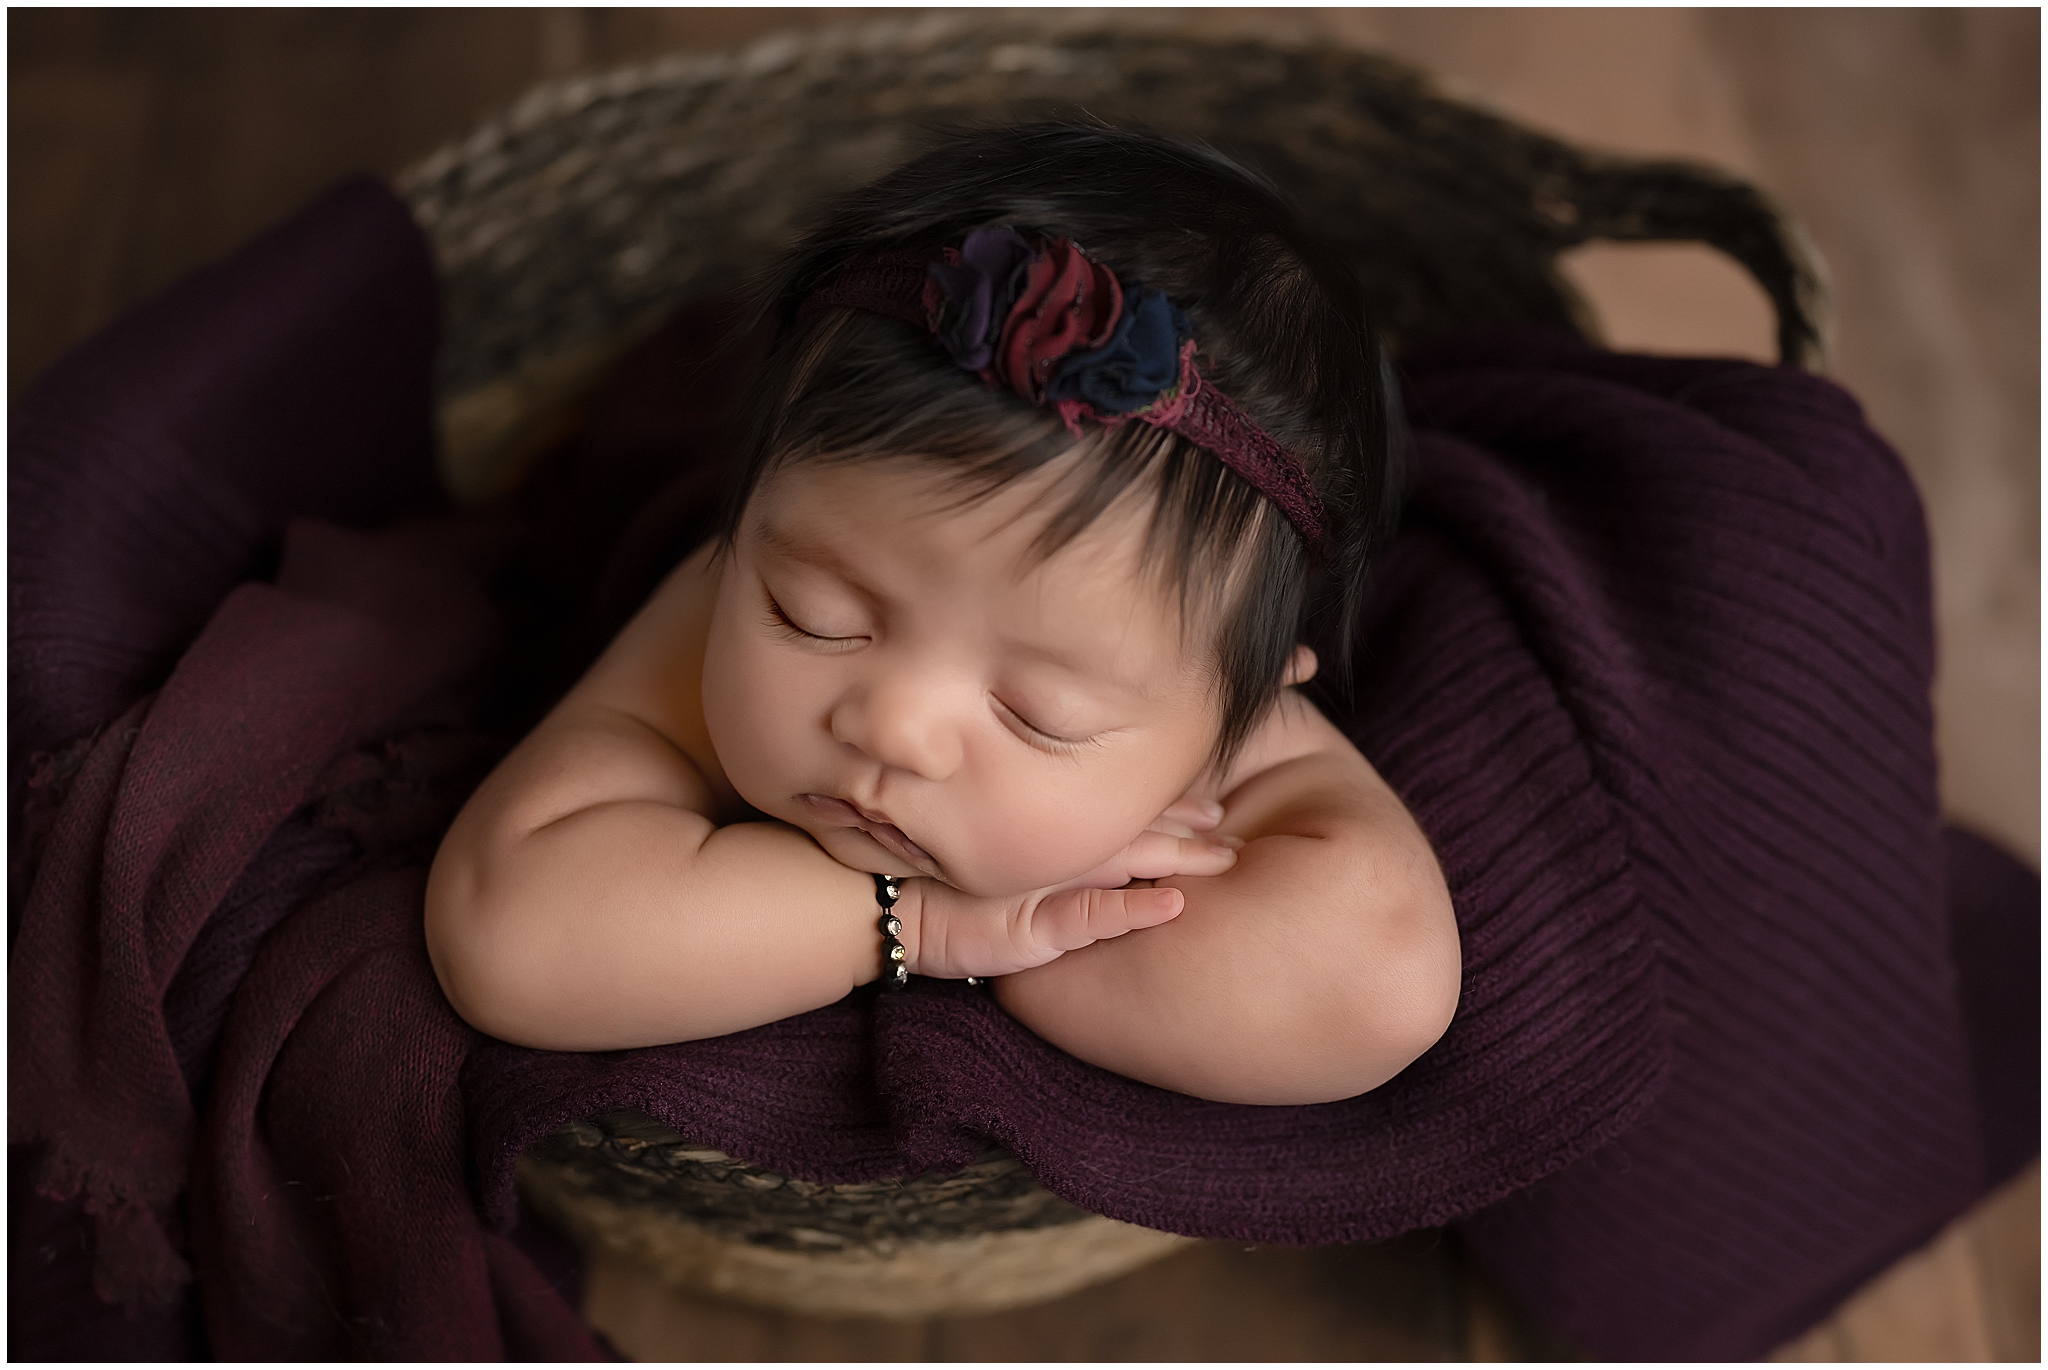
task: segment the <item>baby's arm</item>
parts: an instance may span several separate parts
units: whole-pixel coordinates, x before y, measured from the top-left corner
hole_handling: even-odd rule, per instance
[[[685,659],[702,638],[711,603],[705,565],[693,559],[670,578],[585,677],[485,781],[455,821],[437,855],[427,891],[427,934],[434,965],[451,1002],[472,1025],[519,1044],[561,1050],[596,1050],[697,1038],[752,1026],[832,1001],[879,969],[870,880],[832,861],[803,833],[772,823],[715,824],[711,815],[731,806],[684,751],[698,675]]]
[[[1234,769],[1220,833],[1246,840],[1235,867],[1219,876],[1161,880],[1185,892],[1185,909],[1170,923],[1089,946],[995,982],[1000,1000],[1022,1022],[1074,1055],[1134,1078],[1213,1100],[1271,1104],[1316,1102],[1349,1097],[1382,1084],[1438,1040],[1456,1007],[1461,971],[1458,937],[1447,890],[1430,847],[1404,807],[1357,750],[1314,707],[1290,690]]]
[[[478,788],[441,843],[426,891],[426,932],[434,967],[453,1006],[472,1025],[511,1042],[555,1050],[603,1050],[695,1039],[752,1027],[828,1004],[881,973],[881,943],[872,878],[838,863],[799,829],[771,821],[738,821],[746,808],[725,785],[701,719],[702,651],[716,587],[715,569],[702,553],[674,572],[574,689]],[[1179,898],[1143,889],[1088,896],[1094,927],[1067,920],[1068,945],[1171,918]]]

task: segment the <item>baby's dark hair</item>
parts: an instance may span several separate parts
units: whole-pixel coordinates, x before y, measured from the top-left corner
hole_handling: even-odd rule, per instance
[[[1278,508],[1219,460],[1180,435],[1140,423],[1090,429],[1036,552],[1050,556],[1128,492],[1155,498],[1145,555],[1179,592],[1183,624],[1202,622],[1213,632],[1221,722],[1214,762],[1225,767],[1278,694],[1295,643],[1317,640],[1341,676],[1367,565],[1391,531],[1398,510],[1402,446],[1390,374],[1350,265],[1314,238],[1282,194],[1262,177],[1209,148],[1097,124],[1048,123],[941,133],[921,156],[830,207],[765,285],[761,303],[777,330],[755,384],[749,457],[721,529],[729,546],[748,497],[767,473],[792,463],[910,456],[953,469],[964,499],[979,497],[1076,449],[1056,413],[979,384],[929,336],[888,317],[840,308],[797,313],[810,293],[847,263],[890,254],[935,255],[977,228],[1004,224],[1029,237],[1068,237],[1130,287],[1161,291],[1187,315],[1200,350],[1202,375],[1305,463],[1323,505],[1327,542],[1317,558]]]

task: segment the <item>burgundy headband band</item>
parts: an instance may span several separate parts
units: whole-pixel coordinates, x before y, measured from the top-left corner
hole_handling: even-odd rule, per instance
[[[1316,556],[1326,551],[1324,510],[1304,463],[1200,375],[1190,327],[1179,309],[1158,292],[1124,288],[1111,271],[1062,238],[1032,244],[1006,227],[972,232],[959,249],[947,248],[937,261],[908,256],[877,257],[849,264],[831,275],[800,304],[798,321],[824,308],[853,308],[898,320],[936,337],[962,369],[976,372],[990,388],[1010,389],[1034,405],[1054,408],[1077,438],[1084,418],[1112,427],[1134,419],[1176,433],[1215,455],[1280,509]]]

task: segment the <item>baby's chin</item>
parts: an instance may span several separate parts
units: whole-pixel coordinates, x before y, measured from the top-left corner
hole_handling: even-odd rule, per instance
[[[861,830],[835,826],[821,826],[808,821],[796,821],[795,825],[803,829],[830,855],[841,864],[853,869],[876,874],[905,876],[915,874],[945,879],[944,868],[934,862],[920,861],[892,851]]]
[[[887,848],[866,833],[843,827],[821,827],[807,821],[794,824],[804,830],[833,858],[851,869],[886,875],[921,875],[931,877],[974,897],[989,898],[1017,897],[1068,882],[1085,871],[1054,869],[1038,871],[989,870],[936,862],[913,862]]]

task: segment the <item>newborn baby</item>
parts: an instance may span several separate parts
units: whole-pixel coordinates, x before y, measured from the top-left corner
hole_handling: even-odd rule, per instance
[[[1102,1067],[1173,1090],[1233,1103],[1304,1103],[1348,1097],[1382,1084],[1438,1039],[1456,1006],[1461,962],[1449,898],[1427,841],[1369,763],[1298,690],[1318,669],[1308,636],[1344,651],[1364,571],[1397,506],[1395,429],[1378,349],[1347,267],[1311,241],[1271,189],[1214,153],[1091,126],[959,134],[839,207],[790,258],[768,296],[781,328],[757,381],[749,462],[720,534],[673,571],[582,680],[479,788],[444,839],[427,891],[428,948],[451,1003],[479,1029],[531,1047],[596,1051],[720,1035],[820,1007],[879,977],[984,977],[1005,1009],[1053,1044]]]

